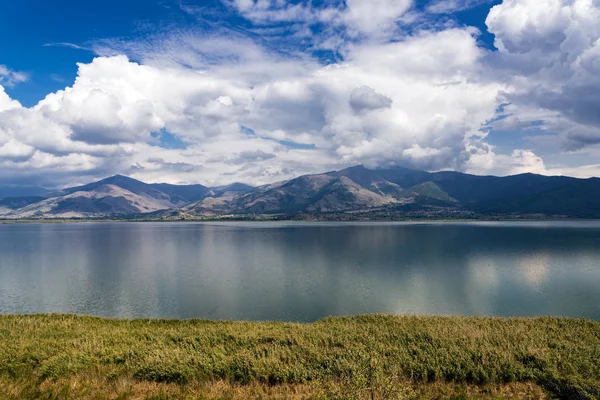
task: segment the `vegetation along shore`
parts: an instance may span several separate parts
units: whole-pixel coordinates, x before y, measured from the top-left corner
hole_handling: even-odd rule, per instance
[[[600,398],[600,323],[591,320],[553,317],[517,318],[408,316],[372,315],[328,318],[309,324],[270,322],[217,322],[197,320],[122,320],[70,315],[0,315],[0,399],[66,399],[70,398],[121,399],[200,399],[270,398],[293,399],[307,398],[326,399],[497,398],[560,398],[589,399]]]

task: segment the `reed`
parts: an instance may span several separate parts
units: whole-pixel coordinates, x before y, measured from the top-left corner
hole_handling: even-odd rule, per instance
[[[89,398],[100,399],[261,398],[384,399],[403,398],[600,398],[600,323],[583,319],[543,317],[537,318],[504,318],[370,315],[351,317],[328,318],[309,324],[269,322],[221,322],[198,320],[122,320],[70,315],[0,315],[0,399],[46,399]]]

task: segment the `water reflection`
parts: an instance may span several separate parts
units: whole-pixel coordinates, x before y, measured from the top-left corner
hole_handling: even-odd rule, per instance
[[[0,313],[70,312],[109,316],[311,321],[325,316],[367,313],[411,313],[478,315],[560,315],[600,318],[600,223],[359,224],[228,223],[218,224],[180,223],[129,223],[0,225]]]

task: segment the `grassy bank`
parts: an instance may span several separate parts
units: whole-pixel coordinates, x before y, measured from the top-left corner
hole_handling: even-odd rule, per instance
[[[37,315],[33,316],[0,316],[0,399],[44,399],[87,398],[109,399],[147,398],[161,399],[174,398],[290,398],[372,399],[415,398],[600,398],[600,323],[580,319],[543,318],[525,319],[379,316],[363,316],[348,318],[330,318],[310,324],[137,320],[115,320],[65,315]]]

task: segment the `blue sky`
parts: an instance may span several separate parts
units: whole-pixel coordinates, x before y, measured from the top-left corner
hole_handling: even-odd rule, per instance
[[[205,24],[201,24],[182,9],[186,7],[198,7],[206,9],[205,19],[214,22],[214,29],[231,26],[251,30],[255,24],[244,19],[233,9],[227,8],[219,1],[137,0],[118,0],[90,1],[62,0],[50,2],[42,0],[25,0],[3,4],[0,16],[0,36],[11,39],[0,42],[0,52],[3,64],[10,65],[12,69],[26,72],[30,76],[27,84],[6,88],[9,94],[26,106],[33,106],[47,94],[62,89],[77,76],[77,62],[90,63],[96,54],[91,50],[95,41],[110,38],[124,38],[134,40],[158,31],[201,25],[202,30],[211,30]],[[477,27],[482,31],[481,42],[488,48],[493,49],[493,36],[486,31],[485,19],[491,5],[501,3],[496,0],[480,4],[472,8],[447,15],[436,16],[437,19],[454,18],[458,23]],[[310,52],[324,63],[331,63],[331,55],[327,52]],[[431,2],[419,0],[414,4],[416,9],[423,9]],[[277,25],[285,26],[290,24],[283,23]]]
[[[265,183],[302,174],[360,164],[373,167],[395,165],[432,170],[448,169],[481,174],[508,174],[526,172],[588,176],[599,175],[600,110],[600,50],[599,5],[592,0],[343,0],[208,0],[48,1],[27,0],[0,5],[0,166],[0,181],[63,186],[119,172],[152,181],[218,184],[239,180],[251,183]]]
[[[94,57],[94,52],[83,49],[79,49],[60,44],[70,44],[86,47],[95,40],[113,37],[134,36],[144,29],[144,24],[158,24],[167,23],[181,14],[173,7],[173,12],[159,2],[136,0],[121,1],[109,0],[99,2],[89,1],[66,0],[49,2],[41,0],[27,0],[3,3],[0,15],[0,36],[11,39],[0,42],[0,52],[3,64],[10,65],[13,69],[28,72],[30,79],[27,84],[14,87],[6,90],[16,99],[29,106],[34,105],[48,93],[64,88],[66,83],[72,82],[76,76],[78,62],[90,62]]]

